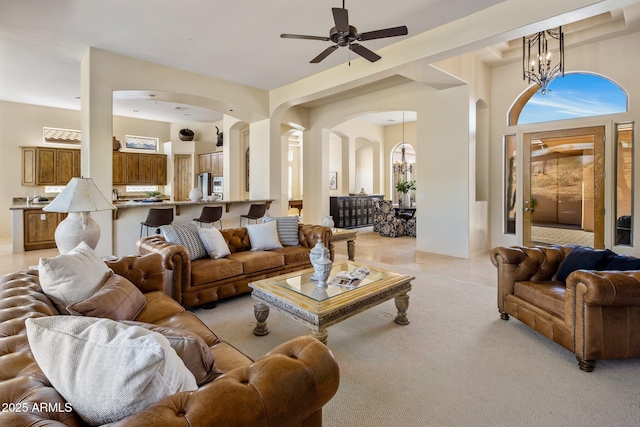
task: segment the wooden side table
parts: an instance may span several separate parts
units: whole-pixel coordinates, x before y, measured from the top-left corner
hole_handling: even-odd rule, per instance
[[[329,243],[330,258],[333,262],[334,259],[335,243],[336,242],[346,241],[347,247],[348,259],[353,262],[355,255],[355,242],[357,231],[349,229],[334,229],[331,241]]]

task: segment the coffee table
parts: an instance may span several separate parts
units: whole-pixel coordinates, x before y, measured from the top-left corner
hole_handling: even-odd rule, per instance
[[[266,324],[270,309],[275,309],[292,319],[310,328],[309,334],[326,344],[328,336],[328,327],[381,303],[394,298],[397,314],[394,320],[397,324],[406,325],[410,322],[407,316],[409,301],[408,293],[411,289],[411,282],[415,277],[401,274],[351,261],[334,264],[329,280],[339,272],[365,266],[370,269],[370,273],[354,288],[330,285],[324,288],[317,287],[316,282],[311,280],[313,268],[260,280],[249,284],[253,290],[251,295],[254,300],[254,314],[257,321],[253,333],[258,336],[267,335],[270,331]]]

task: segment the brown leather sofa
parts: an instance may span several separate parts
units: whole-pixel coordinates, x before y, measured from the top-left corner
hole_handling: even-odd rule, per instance
[[[279,249],[251,251],[251,244],[246,227],[221,230],[232,254],[226,257],[217,259],[205,258],[191,261],[184,246],[166,242],[162,236],[157,235],[144,237],[137,242],[137,250],[139,254],[158,253],[163,256],[165,269],[170,273],[167,278],[172,297],[186,308],[213,302],[236,295],[251,292],[250,282],[311,267],[309,253],[319,240],[328,248],[332,235],[331,228],[318,225],[298,224],[298,233],[300,246],[286,246]]]
[[[154,254],[141,257],[130,256],[108,263],[115,273],[127,278],[143,292],[149,302],[134,320],[197,333],[206,342],[214,356],[216,369],[222,374],[194,391],[178,393],[161,400],[144,410],[119,421],[114,426],[192,426],[320,426],[322,422],[322,407],[336,393],[339,383],[339,369],[327,347],[312,337],[299,337],[276,347],[263,358],[254,362],[231,345],[221,340],[195,316],[164,294],[164,272],[161,256]],[[0,401],[3,409],[0,413],[0,426],[40,426],[51,425],[84,426],[83,420],[73,411],[67,412],[69,405],[51,385],[33,358],[25,329],[26,318],[59,315],[54,305],[41,289],[37,270],[11,273],[0,278]]]
[[[565,282],[557,278],[563,262],[576,247],[570,246],[538,247],[495,247],[491,252],[491,260],[498,270],[498,308],[502,319],[507,320],[512,316],[575,354],[581,370],[589,372],[593,370],[596,360],[640,357],[640,270],[618,271],[576,270],[567,275]],[[635,262],[640,261],[635,258],[627,257]]]

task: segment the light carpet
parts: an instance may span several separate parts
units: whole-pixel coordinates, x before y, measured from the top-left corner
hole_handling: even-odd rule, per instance
[[[640,360],[597,361],[594,373],[581,372],[573,354],[515,320],[501,321],[496,306],[496,288],[451,279],[422,272],[380,265],[385,268],[416,277],[410,296],[408,313],[411,323],[403,327],[392,322],[396,311],[393,301],[388,301],[329,328],[328,346],[333,352],[341,370],[341,383],[337,395],[323,408],[324,426],[577,426],[635,426],[640,422]],[[272,309],[266,322],[272,333],[263,337],[254,336],[253,300],[247,295],[220,302],[215,309],[194,311],[221,339],[228,341],[254,359],[258,359],[278,344],[307,333],[307,328]]]

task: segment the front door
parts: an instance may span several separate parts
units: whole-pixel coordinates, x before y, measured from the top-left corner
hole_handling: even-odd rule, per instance
[[[604,248],[604,127],[582,128],[524,134],[523,141],[524,160],[523,189],[523,239],[525,245],[578,244],[600,248]]]

